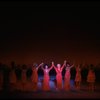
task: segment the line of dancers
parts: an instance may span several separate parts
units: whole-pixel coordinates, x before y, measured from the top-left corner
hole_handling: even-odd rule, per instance
[[[82,77],[81,76],[81,69],[79,65],[76,68],[73,63],[71,66],[68,62],[67,64],[65,60],[62,66],[60,65],[62,64],[57,64],[56,67],[53,61],[50,67],[48,65],[42,66],[45,64],[41,63],[40,65],[36,66],[33,65],[32,68],[32,73],[31,78],[30,82],[31,81],[31,87],[33,91],[37,91],[38,89],[38,69],[40,68],[42,69],[44,73],[42,85],[42,90],[45,91],[50,91],[50,84],[49,86],[50,77],[49,72],[52,71],[50,70],[54,68],[56,72],[56,90],[61,91],[59,90],[63,90],[62,89],[66,91],[70,90],[70,80],[71,76],[70,71],[72,67],[75,67],[76,71],[75,80],[75,85],[76,89],[80,90],[81,86]],[[16,90],[14,89],[25,91],[25,88],[28,87],[29,89],[28,85],[30,85],[30,84],[27,83],[26,70],[25,66],[23,66],[22,75],[22,81],[20,81],[18,80],[16,75],[15,73],[15,69],[13,66],[12,68],[9,75],[9,82],[10,86],[9,86],[11,91]],[[94,87],[95,79],[96,79],[94,71],[91,69],[89,69],[87,77],[87,81],[89,86],[88,87],[89,90],[94,91]],[[0,90],[2,90],[3,82],[3,75],[1,71],[0,72]],[[65,67],[64,83],[64,87],[62,84],[62,72]]]

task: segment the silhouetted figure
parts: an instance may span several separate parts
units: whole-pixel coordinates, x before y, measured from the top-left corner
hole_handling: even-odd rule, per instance
[[[62,71],[65,65],[66,65],[66,61],[64,61],[64,63],[62,67],[61,68],[61,64],[57,64],[57,66],[56,68],[53,62],[53,65],[55,70],[57,74],[56,75],[56,79],[57,83],[56,88],[57,90],[61,90],[62,88]]]
[[[17,65],[15,72],[16,72],[17,80],[16,88],[18,91],[22,91],[23,89],[21,80],[22,74],[22,70],[21,65]]]
[[[76,67],[76,72],[75,81],[76,89],[80,90],[81,80],[81,69],[79,65]]]
[[[99,82],[100,82],[100,63],[96,65],[95,68],[95,72],[96,80],[94,81]]]
[[[43,66],[41,67],[44,73],[43,82],[43,91],[49,91],[50,89],[49,83],[50,79],[49,74],[50,71],[53,67],[53,63],[52,61],[52,65],[49,69],[47,65],[46,64],[44,69]]]
[[[30,81],[31,82],[32,70],[31,66],[29,66],[26,73],[28,81]]]
[[[21,80],[23,89],[22,87],[22,91],[25,91],[26,90],[27,80],[26,71],[27,73],[27,67],[24,63],[24,65],[22,65],[22,75]]]
[[[81,72],[82,82],[84,85],[87,81],[88,69],[89,66],[87,64],[83,64],[81,68]]]
[[[88,86],[89,91],[94,91],[95,87],[95,79],[96,79],[94,70],[91,68],[90,68],[88,72],[87,78]]]
[[[39,66],[33,65],[32,68],[32,73],[31,80],[33,85],[33,89],[35,92],[38,88],[38,71],[39,67],[43,65],[43,64],[42,62]]]
[[[64,90],[69,90],[70,88],[70,76],[71,78],[70,69],[75,65],[70,65],[68,62],[66,65],[65,71],[66,69],[64,80]]]
[[[9,75],[9,81],[10,87],[10,91],[14,91],[16,89],[17,79],[15,71],[15,69],[16,66],[13,61],[11,64],[11,67]]]
[[[21,81],[21,74],[22,72],[21,65],[17,65],[15,71],[17,77],[17,81]]]
[[[3,69],[3,76],[4,76],[3,80],[4,78],[3,83],[3,89],[5,92],[9,91],[9,74],[10,70],[8,66],[4,64],[2,65]]]

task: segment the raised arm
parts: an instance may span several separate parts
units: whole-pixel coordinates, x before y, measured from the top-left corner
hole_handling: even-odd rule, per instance
[[[70,66],[70,68],[74,67],[74,64]]]
[[[42,62],[37,68],[38,71],[38,68],[42,66],[43,64]]]
[[[52,64],[50,68],[49,67],[49,71],[54,67],[54,63],[52,61]]]
[[[43,71],[45,70],[42,65],[41,68]]]
[[[52,65],[56,71],[56,66],[55,68],[54,62],[52,62]]]
[[[63,66],[62,64],[61,70],[61,72],[66,65],[66,61],[65,59]]]

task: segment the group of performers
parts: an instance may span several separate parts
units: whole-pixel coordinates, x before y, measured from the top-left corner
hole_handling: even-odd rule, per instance
[[[76,89],[80,90],[81,86],[82,77],[81,76],[81,69],[79,65],[76,68],[73,63],[73,65],[70,65],[68,62],[67,64],[65,60],[64,63],[61,67],[61,64],[57,64],[57,65],[56,67],[53,61],[50,67],[47,65],[43,66],[44,64],[42,63],[38,66],[34,66],[33,64],[32,69],[31,81],[33,90],[36,91],[38,90],[38,69],[40,68],[42,69],[44,73],[42,86],[42,90],[45,91],[50,91],[50,84],[49,86],[50,77],[49,72],[52,71],[50,70],[54,68],[56,72],[56,90],[58,90],[58,91],[63,89],[64,90],[66,91],[70,90],[70,80],[71,76],[70,71],[72,67],[75,67],[76,71],[75,81],[75,85]],[[27,83],[26,73],[26,69],[23,68],[22,73],[22,80],[20,84],[22,84],[22,86],[18,85],[19,83],[16,76],[14,68],[13,67],[9,75],[9,80],[11,89],[14,90],[15,87],[18,87],[20,89],[22,88],[23,92],[25,88],[25,87],[21,87],[23,86]],[[95,74],[93,70],[91,69],[89,69],[87,77],[87,81],[89,85],[89,90],[92,90],[93,92],[94,88],[95,78]],[[0,71],[0,90],[3,88],[1,88],[3,84],[3,75]],[[65,70],[64,81],[64,87],[62,84],[62,72],[65,67],[66,72]]]

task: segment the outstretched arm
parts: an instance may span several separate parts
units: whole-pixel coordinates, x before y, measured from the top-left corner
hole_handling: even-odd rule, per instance
[[[56,66],[55,68],[54,62],[52,62],[52,65],[56,71]]]
[[[61,68],[61,72],[63,69],[66,65],[66,61],[65,59],[63,66]]]
[[[37,71],[39,67],[43,65],[43,63],[42,63],[37,67]]]
[[[74,67],[74,63],[73,66],[72,64],[70,68]]]
[[[52,65],[49,69],[49,71],[54,67],[54,63],[52,61]]]
[[[45,70],[42,65],[41,68],[43,71]]]

